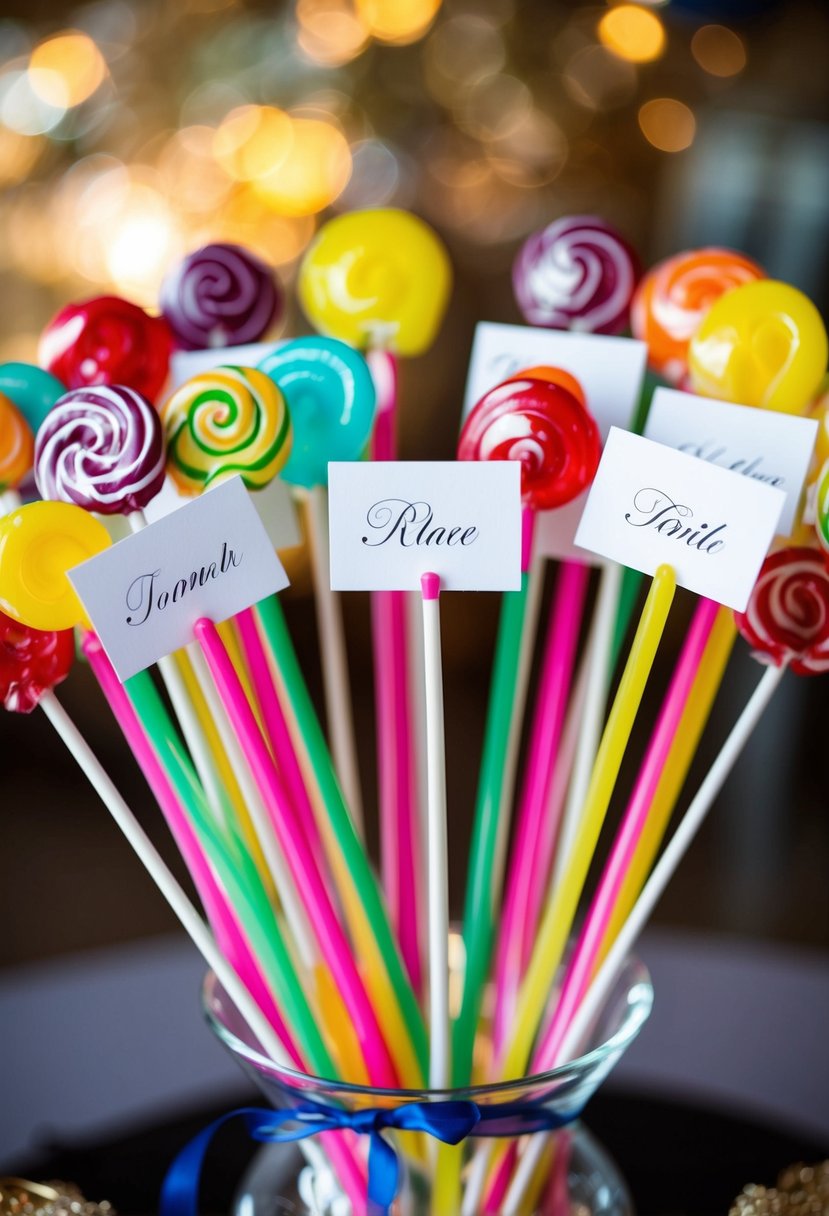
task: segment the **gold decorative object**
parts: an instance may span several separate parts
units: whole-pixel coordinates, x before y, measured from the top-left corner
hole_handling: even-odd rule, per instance
[[[115,1211],[107,1201],[96,1203],[87,1201],[79,1189],[72,1184],[59,1181],[40,1183],[13,1177],[2,1177],[0,1181],[0,1216],[115,1216]]]
[[[747,1185],[731,1207],[729,1216],[827,1216],[829,1212],[829,1160],[816,1165],[796,1164],[789,1167],[779,1175],[776,1187],[770,1188],[754,1184]]]

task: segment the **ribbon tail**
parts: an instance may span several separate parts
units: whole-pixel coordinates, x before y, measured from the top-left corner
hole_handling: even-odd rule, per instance
[[[396,1152],[383,1136],[379,1129],[373,1129],[370,1134],[367,1193],[369,1208],[372,1216],[387,1216],[398,1191],[400,1168]]]
[[[244,1116],[249,1124],[258,1124],[259,1120],[271,1116],[271,1112],[253,1108],[243,1108],[223,1115],[205,1128],[184,1147],[172,1163],[164,1180],[160,1197],[159,1216],[198,1216],[199,1189],[203,1164],[214,1135],[226,1124],[236,1118]]]

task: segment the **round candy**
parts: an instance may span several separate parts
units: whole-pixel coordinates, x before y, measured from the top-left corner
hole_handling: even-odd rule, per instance
[[[67,306],[56,315],[42,333],[39,350],[39,361],[69,388],[106,384],[127,385],[154,402],[166,381],[173,338],[163,317],[152,317],[135,304],[117,297],[101,296]]]
[[[681,384],[688,372],[688,346],[708,310],[724,293],[737,287],[766,277],[760,266],[740,253],[723,248],[707,247],[677,254],[658,263],[645,274],[634,296],[631,309],[631,327],[634,337],[647,343],[649,364],[656,371],[675,384]]]
[[[142,510],[161,490],[165,476],[165,457],[163,428],[157,412],[141,394],[122,386],[100,386],[73,390],[64,395],[52,409],[38,433],[35,452],[35,479],[43,499],[68,502],[104,514],[124,514]]]
[[[713,304],[688,347],[691,385],[699,393],[745,405],[799,414],[807,411],[826,369],[829,350],[826,330],[817,309],[805,295],[794,287],[772,280],[761,280],[729,291]]]
[[[85,612],[66,572],[107,548],[111,542],[106,527],[88,512],[76,506],[59,502],[34,502],[11,512],[0,520],[0,610],[17,620],[40,630],[65,630],[87,621]]]
[[[182,385],[164,405],[161,415],[167,438],[167,470],[183,494],[196,495],[225,479],[239,473],[248,489],[258,489],[270,482],[283,467],[291,451],[292,427],[284,397],[271,378],[258,369],[226,366],[196,375]]]
[[[601,448],[599,430],[593,418],[575,396],[561,385],[536,379],[506,381],[483,396],[471,411],[462,429],[458,449],[458,459],[520,460],[522,468],[521,483],[523,505],[534,510],[548,510],[572,501],[592,480],[598,466]]]
[[[189,349],[201,349],[253,342],[261,337],[283,311],[283,301],[277,289],[272,270],[264,262],[241,246],[225,243],[212,243],[188,255],[164,277],[160,295],[160,308],[179,344]]]
[[[416,216],[395,208],[348,212],[325,223],[304,255],[297,280],[298,297],[308,318],[318,330],[357,347],[384,346],[401,355],[419,355],[431,345],[447,306],[451,284],[451,267],[445,247],[431,228]]]
[[[35,365],[19,362],[8,362],[0,366],[0,392],[6,395],[21,412],[32,430],[36,432],[46,415],[58,399],[66,390],[63,384],[48,372]]]
[[[69,672],[75,656],[74,634],[72,630],[44,631],[31,628],[0,612],[0,701],[9,712],[29,713],[36,707],[43,695],[65,679]]]
[[[32,432],[23,415],[6,395],[0,393],[0,491],[16,487],[32,468],[34,449],[34,438]]]
[[[752,593],[745,613],[734,613],[737,627],[753,649],[755,657],[761,662],[779,666],[787,662],[797,674],[819,674],[829,670],[829,572],[825,557],[817,549],[797,547],[779,550],[766,558]]]
[[[544,365],[540,365],[523,369],[507,378],[511,381],[525,379],[535,379],[561,385],[575,396],[582,406],[586,406],[586,399],[582,386],[576,377],[561,368]]]
[[[589,333],[618,334],[627,328],[630,304],[640,273],[639,261],[633,249],[611,225],[595,216],[572,216],[558,219],[526,240],[515,259],[512,275],[516,301],[527,322],[532,325]]]
[[[369,439],[375,415],[376,395],[373,381],[364,358],[351,347],[334,339],[311,336],[290,341],[267,355],[259,366],[276,384],[286,400],[293,428],[293,447],[281,475],[288,482],[306,487],[328,484],[328,461],[349,461],[359,459]]]

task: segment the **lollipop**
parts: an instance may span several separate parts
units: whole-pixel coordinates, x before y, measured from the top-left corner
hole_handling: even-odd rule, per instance
[[[599,431],[594,419],[570,391],[558,384],[536,379],[506,381],[483,396],[467,417],[459,439],[458,459],[520,460],[522,467],[522,499],[525,507],[535,510],[545,510],[561,506],[575,498],[592,480],[598,466],[601,447]]]
[[[67,576],[67,571],[107,548],[111,542],[106,527],[87,512],[76,506],[58,502],[35,502],[13,511],[0,520],[0,610],[22,623],[41,630],[64,630],[86,621],[84,609]]]
[[[543,365],[523,369],[507,377],[508,382],[526,379],[540,380],[559,385],[566,389],[586,408],[586,399],[582,386],[576,377],[561,368]]]
[[[41,363],[69,388],[106,384],[127,385],[155,402],[167,376],[172,340],[167,324],[162,318],[152,317],[137,306],[120,298],[102,296],[67,306],[54,317],[41,336],[39,355]]]
[[[166,474],[163,430],[159,416],[147,400],[134,390],[121,386],[103,386],[72,390],[59,400],[38,432],[35,453],[35,475],[38,488],[44,499],[68,502],[104,514],[123,514],[142,510],[161,489]]]
[[[244,248],[234,244],[214,243],[205,246],[190,254],[167,274],[161,286],[160,308],[179,344],[190,350],[247,343],[258,340],[283,311],[283,305],[271,269],[262,261]]]
[[[419,355],[431,345],[447,305],[451,282],[451,266],[443,244],[428,225],[409,213],[393,208],[345,213],[326,223],[308,248],[300,266],[297,287],[303,310],[317,329],[357,347],[386,346],[400,355]]]
[[[16,487],[31,469],[33,460],[34,442],[32,432],[23,415],[15,406],[8,397],[0,392],[0,492]]]
[[[8,362],[0,366],[0,393],[5,394],[21,412],[32,430],[36,432],[46,415],[58,399],[66,390],[63,384],[53,376],[39,367],[21,362]]]
[[[689,365],[691,384],[696,392],[741,404],[798,414],[806,412],[827,367],[827,333],[817,309],[805,295],[793,287],[773,280],[762,280],[728,291],[712,306],[689,345]]]
[[[574,216],[558,219],[526,240],[515,259],[512,275],[516,301],[527,322],[532,325],[589,333],[618,334],[626,329],[630,304],[640,272],[638,257],[621,235],[601,218],[590,216]]]
[[[631,327],[634,337],[647,343],[650,367],[674,383],[681,383],[687,375],[688,346],[708,310],[721,295],[734,288],[766,277],[764,271],[755,263],[740,253],[722,248],[709,247],[680,253],[658,263],[645,274],[634,296],[631,309]]]
[[[281,476],[288,482],[306,487],[328,484],[328,461],[351,461],[360,457],[368,441],[374,419],[376,394],[371,375],[363,357],[347,345],[334,339],[306,337],[291,341],[266,356],[259,366],[276,385],[287,402],[293,428],[293,446]]]
[[[9,712],[29,713],[36,707],[43,695],[65,679],[69,672],[75,655],[74,636],[72,630],[44,631],[27,626],[0,612],[0,701]]]
[[[195,496],[224,479],[239,473],[248,489],[258,489],[271,481],[285,464],[291,451],[292,435],[291,420],[282,394],[270,378],[258,369],[226,366],[197,375],[184,383],[164,405],[161,415],[167,438],[168,454],[168,471],[182,493]]]
[[[805,675],[818,674],[829,671],[829,570],[824,556],[816,549],[797,547],[777,551],[766,558],[745,613],[735,613],[735,620],[738,628],[760,662],[775,665],[789,664],[796,673]]]

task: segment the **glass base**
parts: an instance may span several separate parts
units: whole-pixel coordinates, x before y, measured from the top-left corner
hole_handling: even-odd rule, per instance
[[[258,1152],[243,1177],[234,1199],[233,1216],[350,1216],[351,1208],[322,1160],[316,1169],[307,1163],[295,1145],[268,1145]],[[625,1183],[612,1159],[584,1126],[577,1121],[562,1136],[566,1137],[567,1171],[556,1183],[552,1180],[532,1216],[634,1216],[634,1208]],[[421,1207],[411,1195],[400,1216],[428,1216],[428,1203]]]

